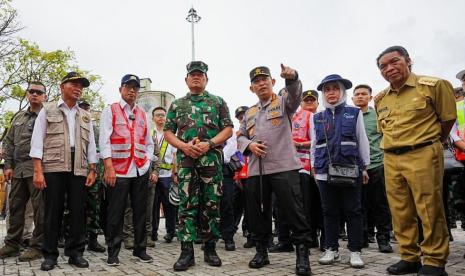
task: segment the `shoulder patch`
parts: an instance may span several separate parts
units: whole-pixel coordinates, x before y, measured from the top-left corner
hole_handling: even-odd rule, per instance
[[[249,117],[253,116],[257,113],[258,109],[259,108],[255,105],[251,107],[246,111],[246,116]]]
[[[389,88],[387,88],[383,90],[377,94],[374,98],[374,102],[376,103],[382,99],[387,93],[389,90]]]
[[[435,86],[436,84],[439,80],[438,78],[430,77],[421,77],[418,79],[418,83],[421,84],[429,86]]]

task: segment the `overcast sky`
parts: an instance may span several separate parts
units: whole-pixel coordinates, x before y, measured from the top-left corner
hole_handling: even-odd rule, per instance
[[[357,84],[362,83],[370,84],[376,92],[387,86],[376,66],[375,59],[380,52],[389,46],[399,44],[407,48],[414,62],[413,72],[447,78],[455,87],[460,85],[454,74],[465,68],[465,0],[422,1],[392,0],[327,0],[323,1],[305,0],[237,0],[233,1],[215,0],[179,0],[169,1],[147,0],[86,0],[74,1],[52,0],[14,0],[13,5],[19,11],[22,24],[26,27],[19,35],[38,44],[43,49],[49,51],[68,48],[74,51],[80,67],[102,77],[104,82],[101,92],[108,103],[119,99],[118,89],[121,77],[127,73],[134,73],[141,77],[149,77],[153,81],[152,88],[169,91],[179,97],[188,92],[184,81],[186,64],[191,60],[191,26],[185,19],[192,4],[202,18],[195,26],[196,46],[196,59],[206,62],[209,66],[207,90],[224,98],[232,111],[240,105],[253,105],[258,99],[250,91],[249,72],[254,66],[267,65],[277,80],[276,93],[285,83],[279,76],[281,62],[298,70],[304,89],[314,89],[326,75],[337,73]]]

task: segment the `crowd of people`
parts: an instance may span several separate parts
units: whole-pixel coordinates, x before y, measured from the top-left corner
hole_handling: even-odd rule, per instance
[[[240,125],[236,134],[227,103],[222,98],[207,91],[208,65],[200,60],[187,63],[185,81],[189,91],[185,96],[174,100],[169,108],[159,106],[152,109],[153,128],[144,110],[136,104],[141,82],[138,76],[131,74],[123,76],[119,90],[121,99],[103,109],[97,128],[89,112],[90,104],[81,100],[83,89],[90,85],[89,80],[75,71],[65,75],[60,84],[61,98],[56,102],[47,102],[46,87],[39,81],[29,83],[26,91],[29,107],[15,116],[3,142],[4,176],[9,185],[7,232],[0,254],[0,258],[19,256],[19,262],[44,258],[40,269],[47,272],[56,266],[60,245],[70,264],[83,269],[90,265],[83,255],[84,249],[107,253],[107,266],[119,266],[119,253],[123,244],[139,261],[148,263],[154,261],[145,248],[155,246],[158,236],[161,206],[165,219],[166,235],[162,238],[169,244],[176,236],[180,243],[180,254],[173,266],[174,271],[185,271],[195,264],[193,243],[201,243],[205,262],[212,266],[222,266],[222,261],[216,250],[217,240],[224,239],[225,250],[235,251],[234,235],[240,226],[246,239],[245,248],[255,247],[256,253],[247,265],[257,269],[270,264],[268,252],[296,252],[295,274],[312,275],[308,249],[318,248],[323,252],[317,263],[328,266],[340,260],[339,238],[348,239],[349,266],[360,269],[366,265],[360,252],[371,242],[376,242],[381,253],[394,253],[390,240],[397,240],[400,261],[387,267],[388,274],[448,275],[445,269],[449,253],[450,229],[456,221],[450,217],[450,208],[463,212],[465,199],[462,164],[465,160],[465,110],[464,106],[465,70],[456,74],[463,86],[454,90],[448,80],[413,74],[411,57],[402,46],[392,46],[381,52],[375,61],[388,86],[374,97],[369,84],[358,84],[353,88],[352,106],[347,103],[352,82],[338,74],[329,74],[314,89],[304,91],[297,70],[282,64],[280,75],[285,81],[285,88],[276,93],[274,79],[268,66],[258,66],[249,71],[250,89],[257,97],[257,104],[237,107],[234,114]],[[448,159],[453,159],[457,177],[448,176]],[[455,198],[452,202],[448,197],[453,181]],[[99,233],[105,236],[105,246],[97,242]],[[275,231],[279,242],[272,242]],[[25,236],[34,224],[32,234]],[[321,100],[323,109],[317,112]]]

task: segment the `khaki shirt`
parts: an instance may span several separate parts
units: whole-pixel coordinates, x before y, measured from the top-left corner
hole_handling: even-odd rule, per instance
[[[455,99],[453,93],[453,88],[448,81],[432,77],[424,76],[418,76],[411,73],[405,84],[397,91],[389,87],[384,90],[375,99],[375,106],[378,117],[378,129],[383,135],[380,146],[383,150],[415,145],[430,141],[436,141],[440,139],[441,133],[441,122],[456,120],[456,114]]]
[[[292,81],[286,80],[286,92],[281,96],[273,94],[271,99],[265,103],[258,103],[247,110],[239,130],[238,139],[238,149],[246,155],[250,153],[248,163],[248,176],[254,176],[259,175],[259,158],[247,151],[248,145],[253,141],[261,140],[265,142],[268,148],[266,150],[267,154],[263,159],[263,175],[301,169],[302,167],[293,143],[291,119],[301,102],[302,86],[300,80]]]
[[[31,139],[35,121],[37,117],[37,114],[33,112],[32,113],[29,108],[27,110],[19,112],[14,118],[4,142],[5,152],[5,169],[13,169],[13,177],[19,178],[33,177],[33,166],[31,157],[29,156]]]

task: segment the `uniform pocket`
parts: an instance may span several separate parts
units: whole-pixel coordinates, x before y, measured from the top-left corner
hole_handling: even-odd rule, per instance
[[[60,134],[64,133],[64,130],[63,117],[55,116],[49,116],[45,119],[47,119],[48,126],[46,132],[46,133],[50,135],[56,134]]]
[[[45,162],[64,162],[64,151],[63,153],[64,145],[64,141],[60,139],[61,140],[55,139],[56,140],[50,139],[44,141],[44,145],[43,160]]]

